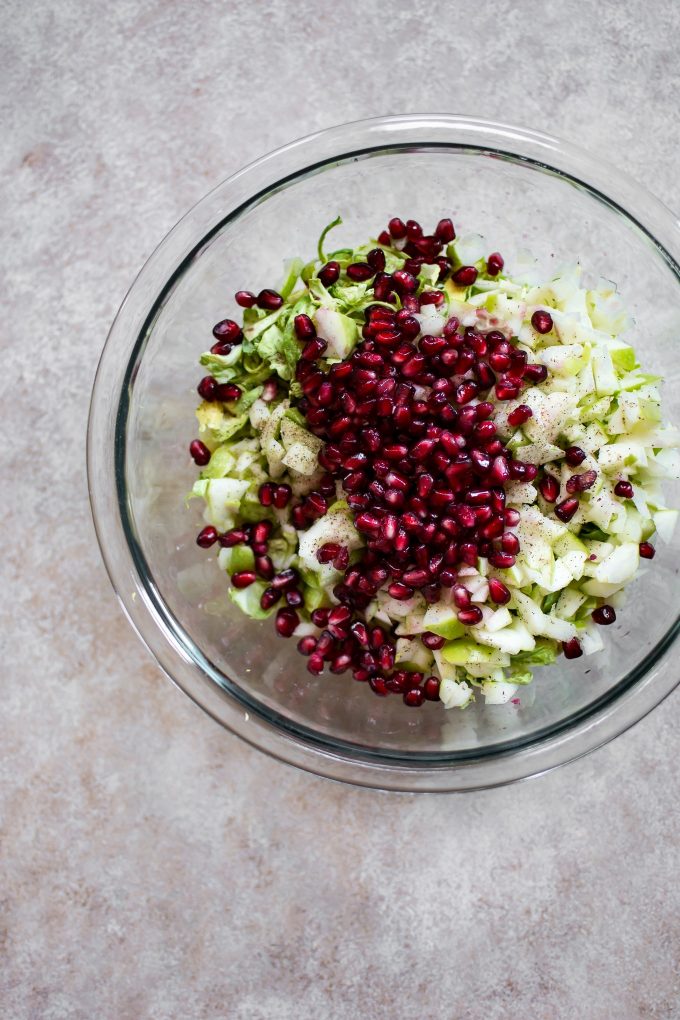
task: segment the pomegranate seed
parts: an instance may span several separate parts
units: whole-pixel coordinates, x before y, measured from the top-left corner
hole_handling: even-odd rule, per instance
[[[239,387],[231,383],[219,384],[216,393],[217,399],[218,399],[224,402],[231,402],[239,399],[242,391]]]
[[[197,390],[202,399],[208,402],[211,402],[215,400],[218,386],[217,381],[211,376],[206,376],[198,383]]]
[[[494,371],[499,372],[506,371],[510,366],[511,362],[508,354],[498,351],[493,351],[489,357],[489,364]]]
[[[387,590],[390,597],[396,600],[401,601],[411,598],[414,593],[412,588],[398,581],[390,584]]]
[[[471,601],[471,595],[468,589],[463,584],[455,584],[452,589],[452,595],[454,603],[458,609],[463,609],[469,608]]]
[[[379,676],[371,676],[368,680],[371,690],[377,695],[383,697],[388,696],[388,690],[386,686],[386,682],[384,678]]]
[[[258,493],[258,500],[262,506],[269,507],[273,504],[276,487],[273,483],[267,482],[260,486]]]
[[[247,535],[244,529],[233,529],[219,536],[219,544],[223,547],[228,548],[247,542]]]
[[[518,385],[502,380],[497,382],[495,388],[495,393],[498,400],[511,400],[517,397],[519,390]]]
[[[565,461],[570,466],[578,466],[586,459],[586,454],[580,447],[572,446],[567,449],[565,453]]]
[[[521,404],[508,414],[507,419],[508,423],[513,427],[519,426],[531,418],[533,415],[532,409],[526,404]]]
[[[340,264],[336,261],[330,261],[323,266],[318,272],[318,278],[325,287],[328,287],[337,282],[340,274]]]
[[[324,660],[322,655],[315,651],[309,658],[307,662],[307,670],[313,675],[319,675],[323,672],[324,666]],[[278,611],[282,613],[282,610]],[[285,636],[290,636],[286,634]]]
[[[196,544],[203,548],[210,548],[218,539],[218,531],[212,526],[208,525],[200,531],[196,539]]]
[[[253,545],[264,543],[266,543],[272,533],[273,525],[270,521],[260,521],[253,525],[251,532],[251,541]]]
[[[479,624],[483,618],[482,610],[476,606],[470,606],[472,607],[460,610],[457,615],[460,623],[467,627],[470,627]]]
[[[440,682],[438,678],[434,676],[430,676],[424,681],[423,688],[423,694],[425,698],[430,701],[438,701],[439,699]]]
[[[591,612],[591,616],[594,622],[600,625],[609,625],[615,622],[616,618],[616,614],[614,608],[609,605],[602,605]]]
[[[324,353],[328,346],[327,341],[319,337],[315,337],[307,342],[303,348],[300,357],[305,361],[313,361],[319,359]]]
[[[512,527],[519,523],[520,517],[520,512],[513,508],[509,508],[504,511],[504,522],[507,526]]]
[[[507,586],[501,580],[494,578],[488,578],[489,594],[493,602],[499,605],[506,605],[510,600],[511,594]]]
[[[445,244],[449,243],[455,239],[455,231],[453,223],[448,217],[439,221],[435,229],[434,235],[438,241]]]
[[[417,281],[415,276],[411,273],[403,269],[401,270],[396,270],[393,274],[393,280],[400,293],[408,294],[409,293],[413,293],[417,288]]]
[[[316,337],[316,329],[313,322],[309,316],[305,314],[299,314],[294,317],[294,327],[296,335],[300,341],[306,341]]]
[[[388,224],[389,232],[392,238],[399,240],[407,236],[407,227],[400,218],[396,217],[390,220]]]
[[[653,559],[655,555],[655,550],[654,546],[650,543],[645,541],[639,544],[639,554],[642,558],[649,559]]]
[[[283,484],[276,485],[273,496],[273,505],[278,509],[284,509],[288,504],[292,496],[292,488],[287,484],[283,483]]]
[[[418,687],[414,687],[403,693],[403,703],[409,707],[420,707],[424,700],[424,692]]]
[[[486,263],[488,275],[495,277],[504,268],[504,260],[500,253],[494,252],[489,255]]]
[[[332,660],[330,668],[331,672],[335,674],[340,674],[346,671],[352,665],[352,658],[350,654],[342,653]]]
[[[493,459],[490,471],[490,476],[493,481],[502,484],[508,480],[511,472],[506,458],[499,455]]]
[[[376,532],[380,530],[381,524],[380,519],[370,512],[364,512],[357,516],[355,523],[356,528],[360,531],[369,532]]]
[[[235,298],[236,303],[241,307],[246,308],[250,308],[254,306],[257,300],[256,295],[252,292],[244,290],[236,291]]]
[[[213,327],[212,332],[215,339],[224,342],[234,344],[242,341],[242,331],[240,326],[234,320],[226,319],[219,322]]]
[[[524,371],[524,378],[531,382],[538,384],[544,382],[547,378],[548,372],[546,366],[537,364],[528,364]]]
[[[234,573],[231,577],[232,584],[235,588],[240,589],[247,587],[257,580],[257,576],[255,572],[250,570],[245,570]]]
[[[571,494],[579,492],[585,491],[593,486],[597,478],[597,473],[594,469],[578,474],[573,475],[566,481],[566,491]]]
[[[257,295],[257,305],[262,309],[273,311],[281,307],[283,303],[283,298],[276,291],[269,289],[264,289]]]
[[[445,645],[445,638],[430,632],[424,632],[421,636],[422,643],[430,650],[439,650]]]
[[[574,659],[583,655],[583,652],[580,643],[575,637],[566,642],[562,642],[562,648],[566,659]]]
[[[189,452],[195,463],[199,466],[204,466],[209,463],[211,456],[210,450],[199,440],[193,440],[189,447]]]
[[[492,553],[488,556],[488,561],[490,565],[499,569],[508,569],[515,565],[515,556],[507,552],[501,552],[497,551]]]
[[[461,287],[467,287],[475,283],[478,275],[477,269],[473,266],[461,266],[453,275],[453,279],[456,284]]]
[[[300,579],[298,571],[294,568],[287,568],[281,572],[272,579],[272,586],[278,590],[286,590],[296,585]],[[314,623],[318,626],[320,625],[312,617]]]
[[[263,610],[269,610],[282,598],[282,592],[268,586],[264,591],[260,599],[260,605]]]
[[[421,588],[430,581],[428,570],[416,568],[405,572],[403,576],[403,583],[413,588]]]
[[[316,551],[316,557],[319,563],[328,563],[333,561],[340,551],[340,545],[336,543],[325,543]]]
[[[468,565],[477,566],[478,551],[476,543],[472,542],[465,542],[460,545],[460,557],[462,561]]]
[[[368,254],[366,260],[369,266],[377,272],[383,272],[386,264],[385,253],[381,248],[374,248]]]
[[[298,641],[297,648],[300,653],[305,656],[309,656],[315,651],[317,644],[316,639],[312,636],[304,636]]]
[[[421,225],[417,221],[409,219],[406,224],[406,235],[411,242],[419,239],[423,233]]]
[[[555,506],[555,513],[558,518],[565,523],[567,523],[571,520],[578,509],[579,504],[577,499],[572,497],[564,500]]]
[[[546,474],[541,480],[538,485],[539,491],[542,496],[548,503],[555,503],[559,495],[560,486],[556,479],[552,476]]]
[[[626,480],[619,480],[614,487],[614,492],[616,496],[628,499],[632,499],[634,495],[634,490],[632,484]],[[201,463],[198,460],[197,463]]]
[[[510,532],[504,533],[501,538],[501,548],[503,552],[515,555],[519,553],[520,549],[520,545],[519,540],[515,534]]]
[[[274,578],[275,571],[273,563],[271,559],[268,555],[262,555],[255,558],[255,567],[259,575],[266,580],[270,580]]]
[[[553,327],[553,319],[549,312],[542,310],[537,310],[532,314],[531,323],[534,329],[540,334],[547,334]]]
[[[466,404],[476,396],[478,391],[478,385],[472,381],[468,381],[463,383],[462,383],[456,388],[455,397],[456,404],[461,405]]]
[[[366,262],[358,262],[347,265],[346,273],[349,279],[355,282],[362,282],[372,278],[375,274],[376,270]]]

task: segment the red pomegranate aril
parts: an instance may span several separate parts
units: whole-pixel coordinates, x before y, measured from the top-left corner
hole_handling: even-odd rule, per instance
[[[493,515],[493,511],[489,505],[474,506],[475,519],[477,524],[483,524],[489,521]]]
[[[555,506],[555,515],[564,523],[568,523],[573,517],[578,509],[579,504],[578,499],[572,497],[564,500]]]
[[[549,312],[542,310],[535,310],[531,317],[531,323],[534,329],[540,334],[547,334],[553,327],[553,319]]]
[[[415,276],[411,273],[403,269],[401,270],[396,270],[392,275],[393,280],[400,293],[404,294],[413,293],[416,289],[418,284]]]
[[[199,466],[204,466],[209,463],[211,456],[210,450],[199,440],[194,440],[190,443],[189,450],[190,454],[195,463]]]
[[[250,538],[252,544],[254,545],[266,543],[271,535],[273,529],[273,525],[271,521],[261,521],[256,523],[252,526]]]
[[[515,565],[515,556],[508,552],[494,551],[488,557],[488,561],[490,565],[499,569],[508,569]]]
[[[474,449],[470,451],[470,456],[474,464],[475,468],[481,472],[485,472],[489,470],[492,462],[490,457],[484,452],[478,449]]]
[[[565,460],[568,465],[573,467],[578,466],[586,459],[586,453],[580,447],[572,446],[565,451]]]
[[[318,278],[325,287],[328,287],[337,282],[340,274],[340,264],[336,261],[332,260],[325,264],[318,272]]]
[[[312,636],[304,636],[298,641],[297,648],[299,653],[305,656],[310,656],[315,651],[317,644],[317,640]]]
[[[634,495],[634,490],[632,484],[626,480],[619,480],[614,487],[614,492],[616,496],[627,499],[632,499]]]
[[[406,706],[411,707],[419,707],[423,704],[424,698],[424,694],[421,688],[417,687],[413,687],[405,692],[403,695],[403,701]]]
[[[423,291],[419,298],[421,307],[431,304],[437,306],[441,305],[444,300],[444,295],[442,291],[436,290]]]
[[[416,489],[418,496],[422,499],[426,499],[432,491],[434,484],[434,480],[432,475],[426,472],[418,476],[416,484]]]
[[[208,402],[215,401],[217,392],[218,385],[215,379],[211,376],[206,376],[201,379],[197,387],[197,390],[202,399]]]
[[[435,229],[434,235],[438,241],[444,244],[448,244],[455,239],[455,231],[453,223],[450,218],[443,218],[438,223]]]
[[[408,548],[410,541],[408,534],[402,529],[400,529],[397,534],[394,541],[394,547],[397,552],[404,552]]]
[[[547,474],[539,481],[538,488],[541,495],[548,503],[555,503],[559,495],[560,486],[557,480],[552,476]]]
[[[471,603],[471,593],[463,584],[455,584],[452,589],[452,595],[454,603],[458,609],[465,609],[469,607]]]
[[[388,224],[388,229],[391,237],[397,240],[404,239],[407,235],[407,228],[403,221],[397,217],[393,217]]]
[[[600,625],[612,625],[616,620],[616,613],[613,607],[605,604],[592,611],[591,616],[594,622]]]
[[[430,578],[427,570],[418,568],[404,572],[403,583],[413,588],[420,588],[429,582]]]
[[[515,555],[519,553],[520,549],[520,544],[519,540],[515,534],[510,532],[507,532],[501,536],[501,549],[505,552]]]
[[[496,383],[495,392],[497,399],[502,400],[511,400],[516,398],[519,392],[519,387],[507,381],[501,380]]]
[[[233,529],[220,535],[218,540],[221,547],[230,548],[240,544],[244,544],[247,540],[247,532],[243,529]]]
[[[267,554],[256,557],[255,562],[255,568],[260,577],[266,580],[270,580],[274,578],[275,570],[274,566],[270,557]]]
[[[438,579],[441,585],[448,588],[452,587],[456,583],[457,575],[453,570],[445,569],[440,574]]]
[[[488,578],[489,594],[492,601],[498,605],[506,605],[510,600],[511,594],[508,588],[503,582],[496,578]]]
[[[639,544],[639,553],[640,557],[647,559],[653,559],[656,551],[654,546],[650,543],[645,541]]]
[[[381,519],[369,512],[363,512],[356,517],[355,522],[356,527],[359,531],[366,532],[376,532],[380,530],[381,526]]]
[[[414,593],[414,589],[401,582],[397,581],[389,585],[387,591],[391,598],[399,601],[403,601],[412,597]]]
[[[513,508],[507,508],[504,512],[504,521],[506,525],[510,527],[514,526],[519,523],[520,515],[519,511]]]
[[[234,587],[238,589],[242,589],[249,586],[257,580],[257,576],[255,572],[250,570],[245,570],[234,573],[231,577],[231,580]]]
[[[501,372],[505,371],[510,367],[511,361],[508,354],[498,351],[493,351],[489,356],[489,366],[496,372]]]
[[[529,381],[535,384],[539,384],[543,382],[547,379],[548,372],[546,366],[537,364],[528,364],[524,371],[524,379]]]
[[[478,549],[476,543],[470,542],[465,542],[460,545],[459,551],[461,560],[468,565],[473,566],[477,566]]]
[[[493,277],[497,276],[504,266],[504,260],[502,256],[499,252],[493,252],[488,257],[486,265],[488,275]]]
[[[508,424],[514,427],[521,425],[533,416],[533,411],[527,404],[521,404],[508,414],[507,418]]]
[[[212,526],[208,525],[199,532],[196,539],[196,544],[202,548],[210,548],[218,539],[218,534],[217,529]]]
[[[421,634],[422,643],[430,650],[438,650],[442,648],[446,642],[446,639],[431,632],[425,632]]]
[[[309,658],[307,662],[307,670],[313,675],[319,676],[323,672],[324,666],[324,659],[322,655],[315,651]],[[287,634],[282,636],[288,636]]]
[[[300,579],[298,571],[294,568],[287,568],[275,576],[272,580],[272,586],[278,590],[286,590],[296,585]]]
[[[354,282],[363,282],[373,277],[377,271],[366,262],[358,262],[347,265],[346,272],[348,278]]]
[[[502,484],[506,482],[510,478],[511,472],[510,467],[506,458],[500,455],[495,457],[492,463],[489,474],[491,479],[495,482]]]
[[[594,469],[578,474],[573,475],[566,481],[566,491],[571,494],[585,491],[593,486],[597,478],[597,473]]]
[[[319,547],[316,553],[316,558],[318,562],[322,564],[332,562],[339,552],[341,547],[338,543],[325,543]]]
[[[361,434],[361,443],[368,452],[375,453],[379,450],[382,442],[382,438],[380,432],[374,428],[365,429]]]
[[[406,223],[406,235],[409,241],[415,241],[422,237],[423,233],[421,225],[416,220],[409,219]]]
[[[475,382],[471,381],[463,382],[456,388],[455,395],[455,402],[459,405],[467,404],[471,400],[477,395],[479,387]]]
[[[478,275],[477,269],[473,266],[461,266],[453,275],[453,279],[457,286],[462,287],[468,287],[475,283]]]
[[[239,386],[232,383],[218,384],[216,392],[217,399],[224,402],[232,402],[238,400],[240,397],[242,392]]]
[[[300,357],[305,361],[314,361],[319,359],[327,349],[327,341],[319,337],[315,337],[308,341],[303,348]]]
[[[340,674],[346,671],[352,665],[352,656],[347,653],[342,653],[331,660],[330,671],[335,674]]]
[[[465,499],[468,504],[475,506],[488,503],[491,497],[491,492],[487,489],[469,489],[465,495]]]
[[[269,507],[273,505],[274,497],[276,486],[270,482],[266,482],[261,485],[258,491],[258,499],[261,505],[265,507]]]
[[[424,681],[422,689],[424,698],[430,701],[439,701],[440,680],[434,676],[430,676]]]
[[[282,483],[275,486],[273,497],[273,505],[278,509],[284,509],[288,504],[292,496],[292,489],[288,484]]]
[[[212,330],[212,334],[216,340],[234,344],[240,342],[242,338],[242,330],[238,323],[230,319],[226,319],[217,323]]]
[[[248,291],[242,290],[235,293],[235,301],[240,307],[247,308],[252,308],[256,303],[257,299],[255,293]]]
[[[257,305],[262,309],[273,311],[276,310],[282,306],[283,300],[282,296],[272,289],[264,289],[257,295]]]
[[[366,261],[371,268],[379,272],[383,272],[386,264],[385,252],[380,248],[370,250],[366,258]]]
[[[579,641],[576,637],[575,637],[566,642],[562,642],[562,648],[566,659],[574,659],[583,655],[583,651]]]
[[[310,317],[305,314],[298,314],[294,319],[294,328],[297,338],[302,341],[307,341],[315,338],[317,334],[315,325]]]
[[[285,599],[289,607],[297,608],[303,605],[304,601],[303,597],[300,591],[296,589],[291,589],[285,593]]]
[[[385,678],[378,676],[369,676],[368,682],[371,689],[375,694],[381,697],[387,697],[389,692],[387,687]]]
[[[468,627],[474,626],[480,623],[484,617],[480,608],[476,606],[472,606],[468,608],[460,610],[457,615],[459,622]]]
[[[260,606],[265,611],[270,609],[282,598],[282,592],[268,586],[263,592],[260,599]]]

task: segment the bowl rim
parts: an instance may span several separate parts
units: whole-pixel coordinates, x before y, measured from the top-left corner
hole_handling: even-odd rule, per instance
[[[512,741],[485,755],[419,755],[405,759],[316,736],[266,709],[258,711],[252,700],[238,695],[238,685],[207,661],[178,624],[155,586],[125,519],[128,507],[124,471],[126,413],[136,364],[164,299],[183,269],[222,227],[245,209],[288,184],[339,162],[381,151],[408,149],[465,149],[505,158],[566,179],[618,212],[643,233],[679,280],[680,225],[667,207],[628,175],[571,144],[550,135],[506,124],[455,115],[418,114],[375,118],[339,125],[305,136],[260,157],[219,184],[187,212],[158,245],[133,282],[111,326],[95,376],[88,425],[87,460],[88,485],[95,530],[106,569],[125,614],[166,675],[197,704],[223,726],[272,757],[328,778],[388,790],[447,792],[498,786],[542,773],[590,752],[631,727],[666,697],[679,681],[670,669],[662,669],[680,629],[679,619],[638,667],[593,704],[520,745]]]

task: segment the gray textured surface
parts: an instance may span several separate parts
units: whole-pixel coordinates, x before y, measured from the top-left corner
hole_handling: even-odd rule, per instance
[[[672,207],[680,208],[677,172],[680,8],[670,3],[495,3],[491,5],[373,4],[117,2],[63,0],[55,5],[4,3],[0,36],[4,134],[0,178],[6,226],[3,251],[1,511],[2,805],[0,1013],[9,1018],[306,1020],[321,1017],[590,1020],[680,1017],[677,751],[680,699],[675,695],[632,732],[580,763],[526,785],[462,797],[391,796],[339,787],[275,764],[224,733],[163,680],[120,615],[100,563],[86,505],[84,438],[89,387],[107,327],[136,270],[179,215],[211,186],[258,154],[312,129],[374,113],[442,110],[515,120],[583,141],[643,179]]]

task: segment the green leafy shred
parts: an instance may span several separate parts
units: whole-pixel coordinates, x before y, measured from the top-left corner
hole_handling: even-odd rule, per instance
[[[342,224],[343,219],[339,215],[324,228],[319,238],[317,249],[319,259],[323,264],[328,260],[324,253],[323,246],[326,237],[333,229]]]

